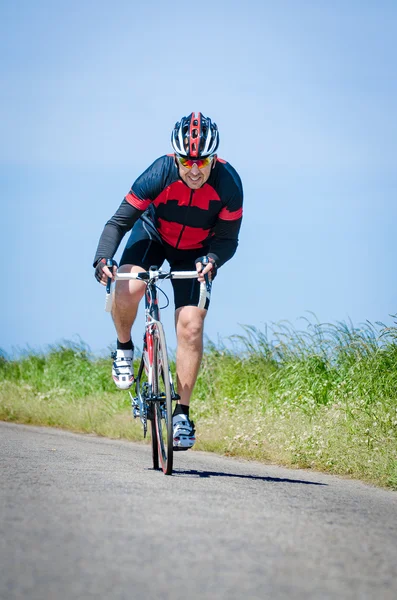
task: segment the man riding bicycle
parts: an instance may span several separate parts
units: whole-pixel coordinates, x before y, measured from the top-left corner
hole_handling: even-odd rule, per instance
[[[194,424],[189,418],[189,404],[201,362],[203,350],[203,327],[210,300],[209,296],[204,309],[198,308],[200,285],[206,274],[213,280],[219,268],[233,256],[237,248],[242,216],[243,189],[239,175],[229,163],[219,158],[216,153],[219,143],[219,135],[217,125],[200,113],[192,113],[175,124],[171,138],[174,154],[160,157],[137,179],[113,216],[106,224],[100,238],[94,261],[95,277],[105,286],[108,277],[114,278],[118,265],[113,258],[125,233],[132,230],[121,258],[119,272],[139,272],[148,270],[151,265],[161,266],[166,259],[172,270],[198,270],[198,280],[173,280],[177,345],[176,361],[177,387],[180,398],[173,413],[173,436],[175,449],[189,449],[195,442]],[[145,292],[145,283],[138,280],[124,281],[118,280],[116,286],[112,315],[117,334],[117,348],[113,356],[112,376],[117,387],[124,390],[130,388],[134,381],[133,366],[134,345],[131,339],[131,329],[136,317],[138,305]],[[106,264],[113,264],[110,270]]]

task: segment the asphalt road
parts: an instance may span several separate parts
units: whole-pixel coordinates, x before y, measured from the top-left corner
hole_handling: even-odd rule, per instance
[[[0,423],[0,600],[148,599],[173,600],[220,599],[342,599],[395,600],[397,596],[397,493],[374,488],[360,483],[308,471],[290,470],[198,452],[177,453],[175,460],[176,473],[171,478],[150,469],[150,448],[144,445],[73,434],[57,430]]]

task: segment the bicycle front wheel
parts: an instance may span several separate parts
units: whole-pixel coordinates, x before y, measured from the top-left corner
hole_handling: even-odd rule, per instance
[[[156,398],[153,404],[158,446],[158,452],[163,472],[167,475],[171,475],[173,466],[173,438],[172,415],[172,401],[168,358],[164,332],[161,322],[157,322],[154,340],[153,367],[153,393]]]
[[[149,394],[149,388],[147,380],[146,382],[145,369],[145,362],[149,364],[148,350],[147,348],[146,335],[145,337],[142,357],[136,380],[136,388],[141,404],[142,402],[147,409],[146,417],[151,426],[151,440],[152,454],[153,470],[159,470],[159,464],[158,447],[157,432],[155,422],[153,403]]]

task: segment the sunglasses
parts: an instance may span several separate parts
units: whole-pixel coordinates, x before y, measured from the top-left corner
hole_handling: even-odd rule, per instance
[[[184,168],[191,169],[195,163],[199,169],[202,169],[208,166],[211,162],[213,158],[213,156],[205,157],[207,158],[195,159],[191,159],[179,156],[177,156],[177,159]]]

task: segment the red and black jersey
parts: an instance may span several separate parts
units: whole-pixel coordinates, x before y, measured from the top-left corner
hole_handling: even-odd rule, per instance
[[[232,257],[238,245],[238,235],[242,218],[243,193],[241,180],[234,168],[227,162],[218,158],[208,180],[201,188],[194,190],[189,188],[180,177],[174,155],[167,155],[159,158],[137,179],[114,215],[106,224],[100,239],[95,257],[94,264],[101,258],[112,258],[116,252],[123,236],[143,214],[152,221],[164,243],[178,250],[198,250],[199,257],[201,248],[208,248],[208,253],[220,266]]]

